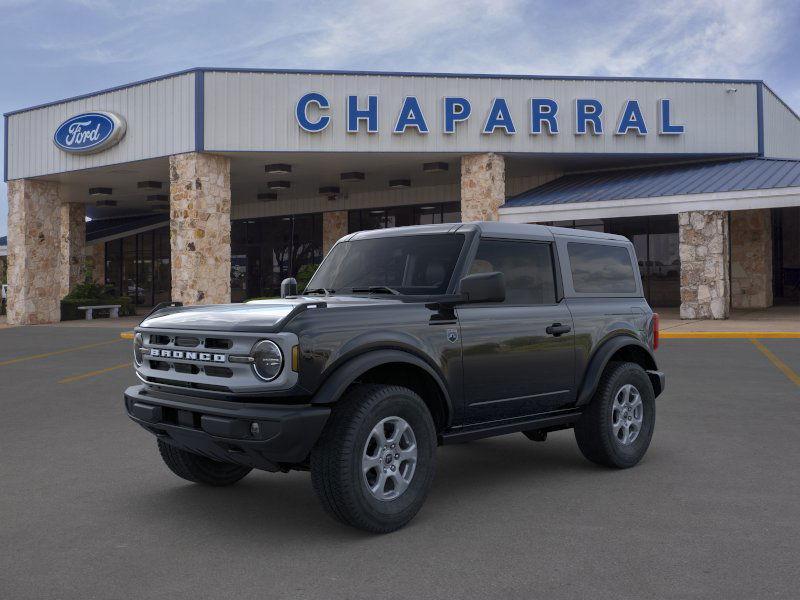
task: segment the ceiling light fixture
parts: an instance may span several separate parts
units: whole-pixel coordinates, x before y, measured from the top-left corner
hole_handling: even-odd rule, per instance
[[[340,193],[340,188],[337,186],[323,186],[318,189],[319,194],[326,195],[335,195]]]
[[[340,178],[342,182],[357,182],[364,181],[365,177],[365,173],[361,172],[345,172],[340,174]]]
[[[96,201],[96,206],[101,207],[113,207],[117,206],[117,201],[113,200],[100,200]]]
[[[424,163],[422,167],[423,172],[429,173],[438,172],[445,172],[449,170],[449,164],[445,162],[431,162],[427,163]]]
[[[146,202],[169,202],[169,196],[162,194],[155,194],[146,196]]]
[[[137,183],[137,189],[162,189],[162,183],[158,181],[141,181]]]
[[[96,187],[90,188],[88,192],[90,196],[111,195],[113,191],[113,188],[101,187]]]
[[[267,187],[271,190],[283,190],[290,189],[291,186],[291,182],[283,180],[278,180],[274,181],[267,182]]]
[[[263,201],[273,201],[278,199],[277,193],[273,192],[264,192],[257,194],[257,199]]]
[[[391,188],[406,188],[411,186],[411,181],[408,179],[396,179],[392,180],[389,180],[388,185]]]
[[[287,174],[292,172],[292,168],[291,165],[282,163],[277,163],[273,164],[269,164],[265,165],[265,172],[271,174]]]

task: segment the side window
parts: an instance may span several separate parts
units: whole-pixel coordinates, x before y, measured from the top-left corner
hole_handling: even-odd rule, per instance
[[[586,243],[579,243],[569,242],[568,247],[568,252],[574,288],[576,292],[597,294],[610,293],[635,293],[637,289],[636,282],[628,247]]]
[[[475,258],[470,269],[470,274],[498,271],[504,273],[506,288],[506,297],[505,304],[526,305],[551,304],[555,303],[555,287],[551,244],[544,243],[494,240],[487,239],[481,241]]]

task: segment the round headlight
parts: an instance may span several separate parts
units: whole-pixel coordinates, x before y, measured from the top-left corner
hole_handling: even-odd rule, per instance
[[[254,370],[257,376],[263,380],[268,381],[274,380],[281,372],[283,365],[283,356],[281,350],[274,342],[267,340],[262,340],[253,347],[251,354],[254,360],[253,365]]]
[[[141,333],[137,333],[134,338],[133,347],[134,360],[137,366],[142,366],[142,355],[143,341],[143,337]]]

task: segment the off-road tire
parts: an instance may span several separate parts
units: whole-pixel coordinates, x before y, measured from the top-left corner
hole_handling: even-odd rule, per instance
[[[374,533],[386,533],[399,529],[410,521],[422,506],[431,486],[435,474],[436,429],[429,410],[421,398],[411,390],[400,386],[371,384],[354,386],[333,408],[331,416],[311,454],[311,473],[313,488],[324,508],[333,518],[345,524]],[[372,430],[382,420],[389,417],[401,417],[412,427],[417,447],[417,460],[413,477],[402,495],[392,500],[377,500],[367,487],[362,470],[362,453]]]
[[[236,483],[248,474],[253,469],[243,466],[214,460],[180,449],[161,440],[157,441],[160,455],[165,463],[173,473],[182,478],[191,482],[214,486],[227,486]]]
[[[586,459],[597,464],[614,468],[628,468],[637,464],[648,450],[655,424],[655,395],[648,375],[640,365],[628,362],[612,362],[606,367],[594,395],[574,429],[575,437],[580,450]],[[643,420],[641,429],[638,435],[630,445],[624,446],[614,435],[612,424],[612,408],[615,396],[625,384],[633,385],[640,393],[643,406]]]

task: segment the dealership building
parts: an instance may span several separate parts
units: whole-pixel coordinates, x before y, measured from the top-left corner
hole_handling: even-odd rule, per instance
[[[8,183],[8,322],[15,325],[59,321],[59,301],[87,275],[146,307],[168,299],[188,303],[220,303],[276,295],[282,278],[310,272],[336,240],[352,231],[417,224],[483,220],[550,224],[624,234],[635,244],[647,299],[654,307],[679,307],[683,318],[726,318],[731,310],[800,302],[800,118],[762,81],[254,70],[244,69],[194,69],[5,114],[5,179]]]

